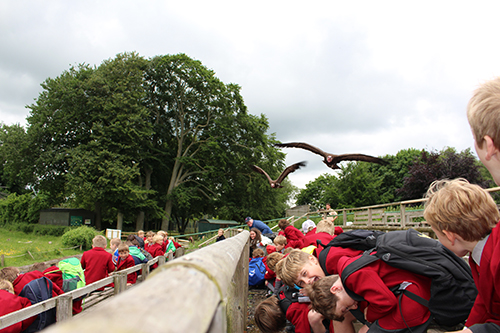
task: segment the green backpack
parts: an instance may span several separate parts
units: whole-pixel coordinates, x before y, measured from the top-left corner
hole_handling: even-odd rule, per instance
[[[59,261],[58,266],[62,273],[63,281],[63,288],[64,292],[68,292],[85,286],[86,285],[84,273],[79,260],[76,258],[67,258]]]

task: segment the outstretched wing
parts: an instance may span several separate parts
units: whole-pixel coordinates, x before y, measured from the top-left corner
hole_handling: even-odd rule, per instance
[[[358,161],[363,161],[372,163],[376,163],[384,165],[388,165],[388,162],[380,158],[368,155],[360,154],[341,154],[343,155],[338,155],[334,156],[334,158],[332,162],[337,163],[347,160]]]
[[[253,170],[266,176],[270,184],[272,185],[273,180],[270,177],[263,169],[255,165],[251,165],[252,170]]]
[[[292,142],[288,143],[284,143],[274,144],[274,146],[278,147],[295,148],[299,148],[303,149],[308,150],[314,153],[322,156],[326,158],[328,154],[320,149],[307,143],[299,142]]]
[[[278,185],[279,184],[282,184],[281,183],[287,176],[289,174],[293,172],[302,167],[306,166],[307,162],[306,161],[302,161],[289,166],[283,171],[276,181]]]

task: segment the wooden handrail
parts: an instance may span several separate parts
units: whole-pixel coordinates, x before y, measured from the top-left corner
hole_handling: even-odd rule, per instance
[[[249,233],[245,230],[235,236],[180,257],[159,267],[151,273],[145,281],[99,305],[99,311],[93,311],[51,326],[44,331],[48,333],[78,332],[144,332],[164,332],[168,326],[168,332],[190,332],[194,333],[217,332],[242,332],[246,329],[248,282]],[[157,318],[154,320],[147,320],[147,318]]]

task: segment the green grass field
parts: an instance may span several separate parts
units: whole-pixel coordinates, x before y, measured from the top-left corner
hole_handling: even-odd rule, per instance
[[[22,232],[13,232],[0,228],[0,256],[4,255],[4,266],[23,266],[32,264],[36,262],[41,262],[49,260],[82,253],[79,249],[65,249],[61,242],[61,237],[49,236],[42,236],[34,234],[26,234]]]

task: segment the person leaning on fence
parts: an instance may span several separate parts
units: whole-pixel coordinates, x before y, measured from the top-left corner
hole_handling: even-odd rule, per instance
[[[148,250],[150,246],[154,245],[153,238],[156,234],[152,231],[148,231],[146,234],[145,245],[145,250]]]
[[[266,235],[268,237],[274,238],[273,232],[272,231],[269,227],[269,226],[259,220],[255,220],[250,217],[245,217],[245,222],[249,228],[249,229],[254,228],[258,228],[262,235]]]
[[[92,249],[84,252],[80,261],[83,270],[84,268],[85,280],[87,285],[105,278],[115,270],[115,266],[112,260],[112,255],[105,250],[107,246],[107,241],[105,237],[101,235],[98,235],[93,238]],[[105,288],[100,288],[99,291],[101,291]]]
[[[287,245],[284,247],[290,247],[298,249],[302,248],[303,244],[304,236],[301,231],[296,228],[292,225],[291,225],[287,219],[281,219],[278,223],[279,228],[283,231],[287,240]]]
[[[500,332],[500,291],[498,287],[500,283],[500,228],[498,223],[500,216],[497,206],[491,195],[479,186],[460,179],[435,181],[429,188],[426,195],[428,199],[425,205],[424,216],[441,243],[459,257],[469,254],[469,263],[478,290],[478,294],[465,325],[470,328],[459,332]]]
[[[26,298],[15,295],[13,286],[11,282],[4,279],[0,279],[0,317],[27,307],[31,306],[31,302]],[[29,318],[11,325],[5,328],[0,330],[0,333],[16,333],[21,332],[25,330],[33,323],[37,317],[36,315]]]
[[[224,231],[224,229],[220,228],[218,231],[218,235],[216,239],[216,243],[217,242],[224,240],[225,240]]]
[[[320,220],[315,230],[316,230],[314,234],[309,233],[304,237],[303,248],[311,245],[319,247],[318,241],[320,241],[322,245],[326,246],[334,237],[334,226],[333,222],[325,220]]]
[[[116,267],[116,271],[120,271],[135,266],[135,262],[129,252],[129,246],[125,243],[123,243],[119,245],[118,250],[119,256]],[[127,285],[131,285],[136,283],[137,277],[137,272],[134,272],[127,275]]]
[[[147,260],[145,256],[141,251],[139,247],[139,243],[135,237],[135,235],[129,235],[125,243],[129,248],[129,252],[130,256],[134,259],[135,264],[147,263],[148,260]]]
[[[256,228],[251,228],[249,238],[250,236],[250,245],[249,243],[250,250],[249,257],[252,258],[253,256],[253,251],[258,248],[264,248],[264,246],[262,243],[262,239],[260,230]]]
[[[37,270],[30,271],[21,275],[19,268],[15,267],[4,267],[0,272],[0,278],[5,279],[12,283],[14,290],[15,295],[19,295],[23,289],[25,285],[32,281],[40,278],[44,276],[44,274]],[[62,289],[55,285],[53,286],[52,297],[54,297],[64,293]]]

